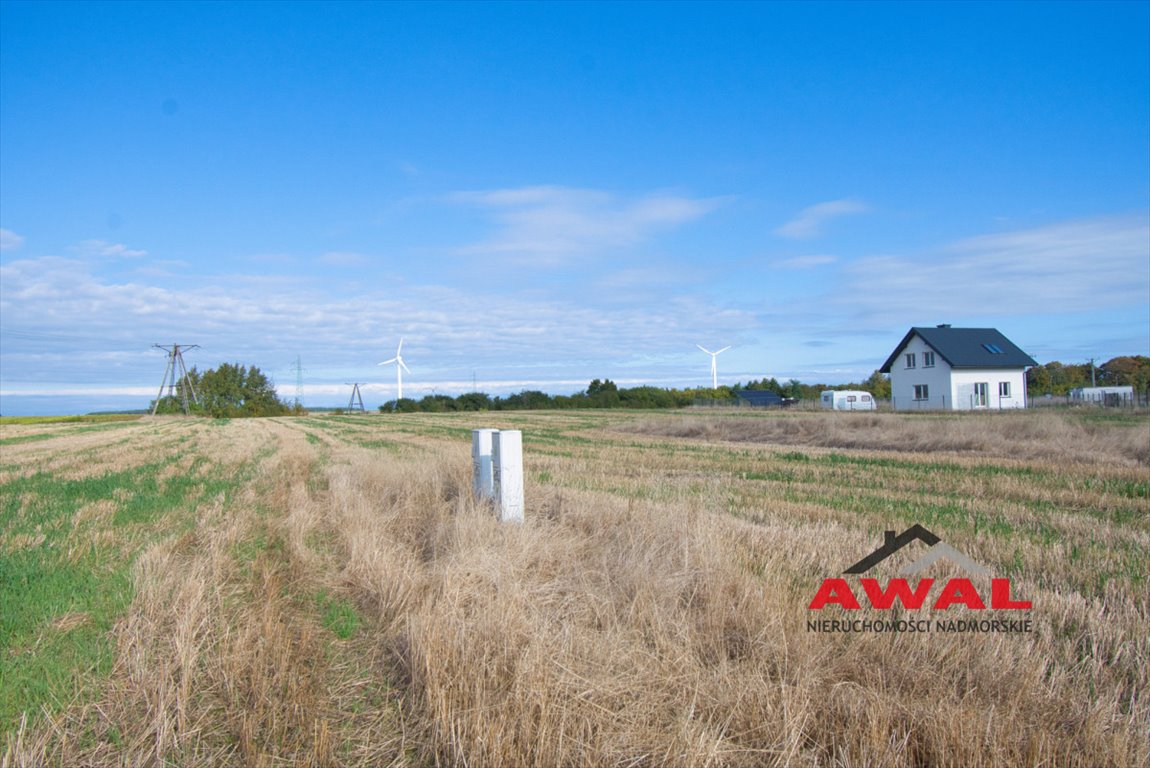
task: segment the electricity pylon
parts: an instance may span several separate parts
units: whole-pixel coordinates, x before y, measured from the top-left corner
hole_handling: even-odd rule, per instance
[[[302,407],[303,387],[303,371],[301,358],[298,354],[294,365],[296,382],[295,397],[295,401],[294,405],[297,410]]]
[[[359,388],[361,384],[357,383],[347,383],[353,387],[351,397],[349,400],[348,411],[356,411],[365,412],[365,409]]]
[[[191,395],[191,401],[199,406],[199,398],[189,377],[183,357],[183,351],[198,348],[200,345],[185,345],[173,344],[170,348],[157,344],[152,346],[168,353],[168,358],[164,376],[152,410],[152,416],[156,414],[163,395],[165,386],[168,386],[168,397],[175,397],[178,388],[183,414],[190,414],[189,401],[189,391]]]

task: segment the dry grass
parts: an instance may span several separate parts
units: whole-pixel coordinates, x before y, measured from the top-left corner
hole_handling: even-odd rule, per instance
[[[237,424],[196,433],[200,451],[267,454],[256,479],[235,496],[204,507],[193,530],[151,546],[135,560],[136,599],[116,628],[118,665],[97,700],[26,720],[10,733],[2,766],[44,765],[875,766],[1141,766],[1150,761],[1150,605],[1144,587],[1150,548],[1150,477],[1116,437],[1098,434],[1117,466],[1052,463],[1062,448],[1042,444],[1064,426],[1001,421],[1004,430],[1034,429],[1001,474],[980,459],[935,452],[924,470],[920,428],[890,421],[813,424],[805,414],[783,426],[721,419],[686,441],[658,437],[650,419],[618,428],[611,418],[545,416],[498,424],[526,429],[529,519],[521,526],[501,525],[470,496],[467,427],[482,426],[460,418],[405,417],[262,422],[256,431]],[[817,584],[875,546],[882,529],[945,511],[929,526],[969,555],[1013,577],[1017,593],[1034,601],[1035,633],[1023,635],[832,635],[806,632],[807,604]],[[331,634],[311,597],[320,591],[354,603],[363,626],[348,640]],[[887,443],[904,430],[898,451],[849,453],[850,464],[825,449],[861,448],[852,440]],[[784,454],[755,444],[772,429],[785,436],[778,443],[822,446]],[[987,428],[933,439],[938,451],[956,451]],[[702,444],[699,439],[741,441],[733,446]]]
[[[142,465],[177,450],[182,441],[198,429],[204,429],[204,423],[170,419],[150,421],[142,420],[130,423],[118,422],[100,428],[92,429],[69,424],[0,424],[0,440],[4,441],[0,466],[0,484],[16,477],[41,472],[72,479],[95,476],[108,471],[121,471]]]
[[[914,415],[879,413],[800,413],[769,417],[754,417],[694,415],[651,418],[628,426],[637,433],[701,439],[871,450],[929,453],[944,452],[969,452],[993,457],[1150,466],[1150,415],[1142,412],[1132,417],[1128,426],[1088,420],[1075,413],[1026,411],[1018,412],[948,415]]]
[[[890,765],[1136,765],[1146,757],[1146,706],[1135,695],[1146,687],[1146,600],[1111,594],[1102,605],[1027,586],[1050,621],[1037,637],[830,637],[805,633],[807,593],[794,589],[803,573],[836,573],[816,538],[833,541],[844,533],[834,527],[752,524],[710,513],[716,501],[705,494],[667,505],[574,491],[541,502],[542,520],[507,530],[455,492],[466,464],[459,458],[460,476],[443,477],[444,458],[424,473],[364,466],[347,471],[334,509],[361,511],[343,519],[349,550],[349,582],[387,622],[387,636],[413,691],[425,762],[477,765],[763,765],[877,764]],[[374,520],[364,499],[390,499]],[[1059,629],[1078,623],[1081,637],[1058,637]],[[1082,655],[1084,637],[1091,637],[1091,653]],[[1112,691],[1112,697],[1092,697],[1098,688]]]

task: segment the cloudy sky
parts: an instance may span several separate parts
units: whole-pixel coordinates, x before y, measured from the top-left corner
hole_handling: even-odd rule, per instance
[[[362,382],[368,408],[395,396],[394,369],[379,367],[404,337],[405,394],[582,390],[591,378],[679,387],[708,384],[710,359],[695,347],[733,346],[717,360],[725,384],[768,376],[829,384],[864,379],[913,325],[995,326],[1042,363],[1150,352],[1150,3],[410,3],[26,3],[4,0],[0,10],[0,413],[59,413],[146,406],[164,374],[165,356],[151,345],[196,344],[186,361],[205,369],[226,361],[258,365],[292,398],[301,361],[305,405],[346,405],[352,381]]]

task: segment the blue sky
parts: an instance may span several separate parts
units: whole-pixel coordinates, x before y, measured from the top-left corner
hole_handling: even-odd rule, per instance
[[[301,359],[306,405],[344,405],[357,380],[370,407],[396,396],[393,369],[377,367],[404,337],[405,394],[520,391],[576,392],[592,378],[679,387],[708,384],[710,359],[695,347],[733,347],[718,358],[721,383],[771,376],[832,384],[863,379],[878,367],[911,325],[996,326],[1041,363],[1150,353],[1150,3],[270,3],[4,3],[0,11],[0,414],[146,406],[160,384],[166,358],[152,344],[199,344],[186,361],[205,369],[227,361],[258,365],[292,398]]]

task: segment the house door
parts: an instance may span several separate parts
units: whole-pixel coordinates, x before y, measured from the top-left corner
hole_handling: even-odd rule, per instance
[[[989,387],[988,383],[983,382],[974,384],[974,390],[972,407],[977,408],[984,408],[988,407],[989,398],[988,397]]]

